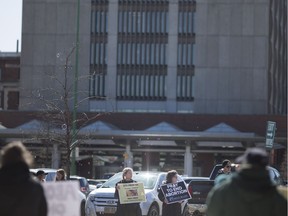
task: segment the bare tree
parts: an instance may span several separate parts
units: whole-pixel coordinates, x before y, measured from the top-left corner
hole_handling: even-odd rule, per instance
[[[53,83],[53,87],[49,87],[37,90],[38,91],[33,92],[33,100],[37,105],[41,104],[41,119],[49,125],[49,130],[41,130],[41,140],[45,139],[45,143],[57,143],[59,147],[64,153],[64,161],[66,165],[67,176],[70,177],[71,155],[76,146],[77,146],[84,142],[77,140],[77,135],[82,127],[86,125],[101,115],[99,113],[89,117],[85,112],[77,113],[76,119],[73,118],[73,109],[77,109],[84,101],[90,98],[86,97],[78,102],[74,108],[73,101],[75,95],[73,91],[73,85],[74,81],[70,73],[72,70],[70,59],[75,49],[74,46],[65,58],[63,73],[54,74],[46,74],[48,79]],[[89,79],[90,75],[78,77],[78,80],[83,79]],[[77,128],[73,130],[73,123],[77,124]],[[84,92],[76,92],[80,94]]]

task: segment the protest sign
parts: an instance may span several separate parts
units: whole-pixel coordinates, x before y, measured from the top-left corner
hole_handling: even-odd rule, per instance
[[[182,200],[190,199],[191,197],[189,192],[184,181],[180,181],[182,182],[172,183],[166,184],[161,186],[161,189],[168,203],[169,204],[184,201]]]
[[[145,194],[144,187],[143,183],[127,183],[123,184],[118,184],[119,186],[119,196],[120,204],[137,203],[142,202],[146,202],[146,198]]]
[[[48,210],[48,216],[80,216],[80,202],[81,202],[79,193],[81,193],[79,190],[79,182],[68,182],[62,181],[64,182],[49,182],[43,183],[44,190],[47,202]]]

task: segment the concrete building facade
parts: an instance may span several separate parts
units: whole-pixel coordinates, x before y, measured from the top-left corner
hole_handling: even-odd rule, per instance
[[[82,104],[80,109],[86,111],[144,112],[179,113],[242,114],[268,114],[268,51],[269,29],[269,0],[254,0],[216,1],[212,0],[186,1],[171,0],[159,1],[126,1],[122,0],[96,1],[83,0],[80,5],[80,33],[79,76],[86,78],[80,80],[79,89],[81,93],[80,98],[91,97]],[[20,95],[21,109],[37,109],[37,105],[27,106],[31,93],[48,86],[52,87],[56,83],[42,77],[48,74],[61,74],[66,57],[75,46],[77,5],[75,0],[55,1],[37,0],[24,0],[23,8],[22,49],[21,70],[24,75],[20,85],[25,89]],[[74,52],[71,61],[71,77],[75,60]]]
[[[91,140],[79,148],[79,156],[92,159],[89,163],[102,169],[107,165],[102,156],[117,158],[117,166],[105,172],[119,170],[119,164],[132,166],[141,162],[141,169],[158,169],[162,166],[163,170],[174,168],[188,175],[200,175],[204,169],[206,175],[214,163],[226,158],[232,159],[240,154],[248,147],[264,145],[265,124],[269,114],[273,113],[271,108],[278,97],[287,102],[287,98],[281,96],[284,87],[271,87],[279,74],[285,73],[285,65],[277,57],[268,63],[273,49],[271,38],[283,38],[283,34],[277,34],[277,27],[272,35],[269,30],[278,19],[271,15],[271,7],[279,8],[276,3],[271,4],[269,0],[164,0],[80,0],[80,8],[78,92],[78,101],[83,101],[77,111],[93,114],[100,112],[114,114],[111,119],[117,118],[117,114],[121,116],[120,130],[106,132],[92,124]],[[20,111],[38,111],[42,109],[38,99],[61,99],[55,92],[63,92],[58,81],[64,79],[64,70],[68,72],[67,81],[71,87],[71,96],[76,62],[75,54],[77,25],[77,0],[23,0],[22,48],[21,58]],[[240,131],[230,127],[231,123],[240,122],[245,114],[248,119],[253,116],[265,115],[265,121],[255,120],[254,124],[262,126],[261,133],[249,134],[254,131],[248,123]],[[224,134],[201,141],[203,133],[215,133],[215,127],[221,132],[227,130],[231,139],[225,140]],[[200,129],[201,122],[209,122],[213,115],[222,119]],[[176,139],[178,133],[191,133],[188,138],[180,141]],[[287,146],[287,140],[282,136],[279,140],[281,151]],[[184,124],[192,125],[182,131],[168,126],[174,121],[178,128],[185,128]],[[54,158],[60,146],[53,143]],[[194,118],[201,114],[206,117],[197,122]],[[271,65],[279,64],[279,70],[271,69]],[[149,122],[149,126],[136,128],[140,125]],[[27,145],[36,146],[27,139]],[[248,134],[246,138],[241,135],[243,131]],[[127,126],[127,121],[133,122],[132,126]],[[136,133],[145,135],[134,137]],[[287,131],[282,124],[281,130]],[[120,134],[118,140],[113,138]],[[155,137],[148,136],[155,133]],[[195,140],[195,133],[199,140]],[[13,132],[18,133],[17,128]],[[127,137],[121,137],[127,133]]]

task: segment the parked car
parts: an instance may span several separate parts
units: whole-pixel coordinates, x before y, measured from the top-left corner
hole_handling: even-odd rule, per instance
[[[186,207],[183,214],[185,216],[200,216],[205,215],[206,207],[206,200],[208,195],[210,191],[213,187],[214,185],[214,181],[217,175],[218,171],[222,168],[222,164],[217,164],[213,169],[210,175],[210,177],[198,177],[192,179],[188,186],[188,189],[192,197],[193,198],[189,199]],[[273,182],[277,185],[282,185],[283,183],[282,179],[279,173],[275,168],[269,166],[266,168],[268,168],[272,182]],[[232,168],[231,171],[234,172],[235,170],[236,164],[232,164]]]
[[[122,172],[116,174],[106,182],[98,189],[91,192],[87,198],[85,208],[86,216],[92,216],[109,214],[113,215],[116,211],[117,207],[117,202],[118,200],[114,198],[115,188],[115,184],[122,179]],[[133,172],[133,179],[144,184],[144,186],[146,197],[147,202],[141,202],[140,205],[142,211],[142,215],[149,216],[157,216],[161,215],[162,211],[162,203],[158,197],[158,193],[160,189],[160,186],[166,178],[166,173],[154,172]],[[182,205],[182,211],[186,204],[184,201]],[[182,178],[178,175],[179,181],[183,181]]]
[[[46,173],[48,173],[45,178],[45,179],[47,182],[51,181],[55,181],[56,173],[57,170],[56,169],[44,168],[38,168],[36,169],[30,169],[30,173],[34,175],[36,175],[36,174],[38,170],[42,170]],[[80,200],[80,210],[81,216],[85,216],[85,207],[86,199],[86,195],[84,194],[79,190],[79,193],[78,193]]]
[[[97,188],[101,187],[103,183],[104,183],[108,180],[106,179],[87,179],[89,186],[89,188],[90,192],[96,189]]]
[[[103,175],[103,179],[107,179],[106,180],[110,178],[116,174],[114,173],[106,173]]]
[[[87,197],[90,192],[89,185],[87,179],[85,177],[75,176],[70,176],[69,180],[75,181],[79,181],[80,185],[80,191]]]

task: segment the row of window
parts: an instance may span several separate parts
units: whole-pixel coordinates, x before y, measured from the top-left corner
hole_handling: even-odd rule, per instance
[[[151,100],[156,99],[158,100],[165,99],[165,89],[166,77],[165,75],[157,74],[140,74],[142,75],[136,74],[117,74],[117,98],[125,100],[125,99],[129,100],[130,99],[141,99],[146,100],[144,99]]]
[[[167,65],[167,54],[166,50],[167,48],[167,44],[155,43],[144,44],[136,43],[119,43],[118,46],[117,64],[120,65]],[[90,65],[107,65],[107,43],[91,43],[90,52]],[[177,64],[180,66],[192,66],[194,61],[193,60],[193,44],[180,43],[182,44],[178,44],[177,56]]]
[[[185,11],[180,11],[178,14],[178,33],[183,34],[181,33],[188,34],[192,34],[194,31],[194,13],[190,11],[189,12]]]
[[[156,43],[143,44],[137,43],[120,43],[122,44],[118,44],[118,52],[117,63],[120,65],[126,64],[139,65],[165,65],[167,64],[166,59],[166,52],[167,46],[166,44]]]
[[[131,100],[135,99],[140,100],[166,100],[166,82],[167,76],[162,74],[152,74],[126,73],[117,73],[117,98],[121,100]],[[190,72],[186,74],[177,74],[177,100],[185,101],[189,101],[193,100],[193,76]],[[105,99],[105,74],[93,74],[90,79],[90,96],[94,97],[97,99]]]
[[[190,101],[193,100],[193,80],[193,74],[191,73],[187,73],[185,74],[177,74],[177,100],[181,100],[182,101],[186,100]]]
[[[194,62],[193,59],[193,47],[194,47],[192,43],[189,44],[185,43],[180,43],[182,44],[178,44],[178,48],[177,53],[178,55],[177,60],[177,64],[180,66],[192,66]]]
[[[108,11],[104,10],[105,11],[98,11],[92,10],[91,13],[91,32],[92,34],[107,33],[108,29]]]
[[[166,11],[119,11],[118,14],[118,32],[121,33],[162,33],[160,34],[168,33],[168,12]]]
[[[131,11],[118,11],[118,33],[155,33],[164,34],[168,33],[169,28],[168,19],[168,11],[139,11],[135,12]],[[108,27],[108,11],[96,11],[92,10],[91,15],[91,34],[103,33],[107,33]],[[185,33],[192,34],[194,31],[194,13],[190,11],[180,11],[178,15],[178,31],[180,34]]]
[[[105,74],[93,74],[95,75],[91,75],[89,81],[89,91],[90,97],[95,97],[97,99],[104,99],[105,95],[105,82],[106,82],[105,78]]]
[[[90,65],[106,65],[107,63],[107,44],[105,43],[91,43],[90,48]]]
[[[132,3],[137,4],[141,3],[144,4],[154,3],[158,4],[163,3],[167,3],[170,1],[168,0],[119,0],[119,4],[125,4],[123,3],[130,4]]]

